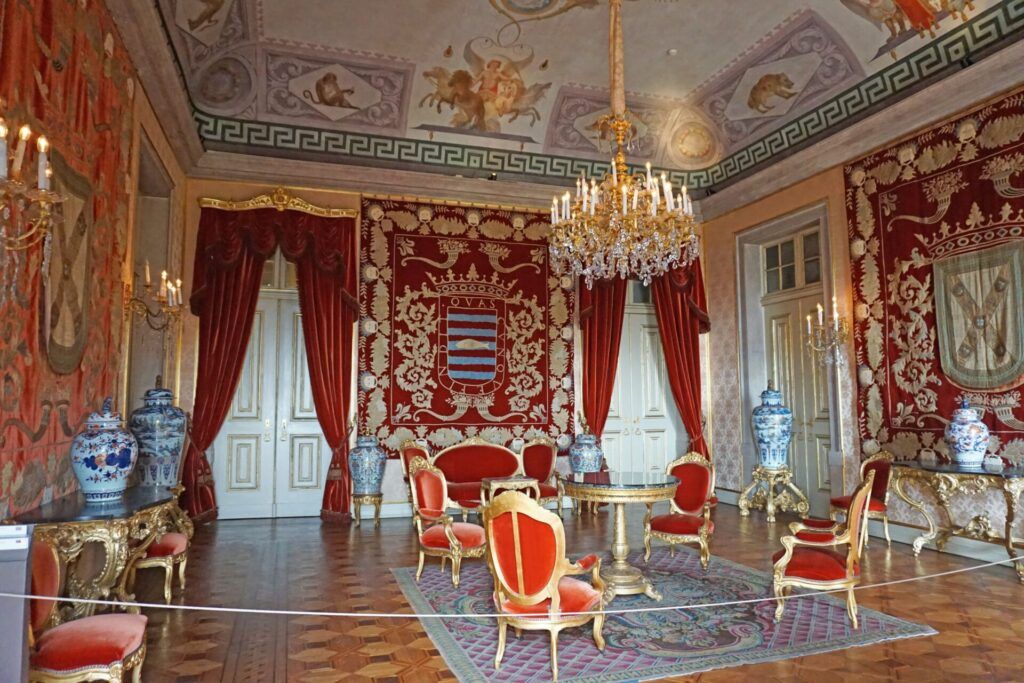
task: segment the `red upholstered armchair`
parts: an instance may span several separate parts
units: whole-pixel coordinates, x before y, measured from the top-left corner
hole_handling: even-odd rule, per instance
[[[411,462],[415,457],[420,457],[429,462],[430,458],[429,451],[426,446],[412,440],[406,440],[401,445],[399,449],[399,456],[402,469],[403,479],[407,486],[408,501],[412,504],[412,492],[409,477],[409,470]]]
[[[542,437],[527,442],[522,450],[521,455],[523,471],[526,476],[537,480],[540,491],[540,498],[538,502],[543,506],[552,501],[557,502],[558,514],[562,514],[562,500],[564,493],[561,481],[555,477],[557,454],[557,446],[552,438]]]
[[[645,561],[649,560],[651,552],[651,538],[657,538],[670,544],[670,553],[674,553],[675,544],[696,543],[700,546],[700,557],[702,568],[707,571],[710,555],[709,541],[714,529],[714,524],[710,517],[713,496],[715,489],[715,474],[713,465],[707,457],[699,453],[691,452],[670,463],[666,469],[668,474],[677,478],[680,482],[671,503],[671,513],[652,517],[653,507],[648,503],[644,526]]]
[[[431,463],[443,472],[448,484],[448,493],[450,498],[461,511],[464,522],[469,510],[479,507],[481,482],[483,478],[496,477],[508,477],[522,472],[521,462],[517,454],[505,447],[491,443],[481,438],[475,437],[437,452]]]
[[[868,472],[874,472],[874,482],[868,502],[866,518],[882,520],[884,533],[888,546],[891,547],[887,510],[890,483],[894,456],[890,452],[882,451],[870,457],[862,462],[860,470],[861,481],[865,480]],[[834,520],[840,515],[845,514],[852,496],[839,496],[830,499],[830,518]],[[867,533],[865,533],[865,548],[868,543]]]
[[[860,556],[866,535],[866,519],[865,512],[875,473],[868,472],[867,477],[853,493],[847,510],[845,524],[813,519],[792,523],[790,527],[792,534],[781,539],[784,549],[773,556],[774,568],[774,593],[778,602],[775,615],[776,622],[780,620],[785,608],[785,596],[789,595],[793,587],[801,587],[813,590],[829,590],[846,589],[848,615],[854,628],[858,628],[857,606],[853,588],[860,582]]]
[[[141,670],[146,652],[146,615],[112,613],[85,617],[48,628],[54,622],[56,601],[32,600],[30,606],[30,637],[31,651],[29,682],[45,683],[104,680],[119,683],[129,671],[135,683],[141,681]],[[43,597],[59,597],[62,584],[62,566],[55,549],[44,541],[37,540],[33,543],[31,589],[32,594]]]
[[[493,596],[498,618],[498,644],[494,667],[499,669],[504,652],[508,625],[512,626],[518,635],[521,630],[547,630],[550,635],[553,680],[558,679],[557,641],[560,630],[593,622],[593,637],[599,650],[604,650],[605,642],[602,634],[605,584],[600,576],[600,558],[591,554],[572,564],[565,556],[565,536],[561,518],[520,492],[510,491],[498,496],[483,508],[483,522],[488,545],[488,565],[493,577],[495,589]],[[571,578],[586,573],[591,573],[591,583]]]
[[[425,556],[441,557],[443,570],[447,559],[452,561],[452,584],[458,588],[462,557],[477,558],[482,557],[485,551],[484,531],[479,525],[453,521],[445,512],[450,503],[446,481],[443,473],[424,459],[416,456],[410,464],[410,477],[412,488],[414,523],[417,530],[420,548],[416,581],[420,579],[424,566]]]

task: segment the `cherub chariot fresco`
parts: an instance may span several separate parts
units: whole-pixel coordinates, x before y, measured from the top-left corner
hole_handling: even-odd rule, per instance
[[[935,37],[940,21],[947,16],[967,22],[969,11],[975,9],[972,0],[839,0],[850,10],[881,29],[888,29],[890,39],[883,45],[878,54],[889,51],[895,59],[894,48],[915,33],[924,36]]]
[[[493,42],[486,39],[473,39],[466,44],[462,55],[469,68],[452,70],[437,65],[422,74],[435,88],[420,101],[419,106],[433,107],[441,114],[443,105],[454,111],[450,124],[453,128],[488,133],[501,133],[501,119],[506,118],[509,124],[521,117],[529,117],[531,127],[542,117],[536,106],[552,83],[537,83],[527,86],[521,72],[534,60],[532,50],[524,57],[516,59],[507,55],[504,50],[491,49],[485,58],[473,45],[482,40],[486,45]],[[523,51],[521,45],[516,51]]]

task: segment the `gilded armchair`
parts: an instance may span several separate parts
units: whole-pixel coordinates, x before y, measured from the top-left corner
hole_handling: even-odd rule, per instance
[[[550,502],[556,502],[559,516],[562,512],[562,501],[564,492],[561,480],[555,476],[557,456],[557,447],[553,439],[542,437],[530,441],[525,444],[521,452],[522,466],[525,475],[537,480],[540,492],[540,497],[537,501],[543,506]]]
[[[668,514],[653,516],[652,504],[648,504],[644,524],[645,561],[649,560],[651,552],[651,539],[656,538],[670,544],[670,553],[674,553],[674,545],[695,543],[699,545],[702,569],[707,570],[710,557],[710,539],[714,529],[714,523],[710,518],[715,488],[715,476],[714,467],[710,460],[700,453],[691,452],[668,464],[665,471],[680,480],[675,495],[670,502],[671,510]]]
[[[50,600],[33,600],[30,604],[29,640],[30,644],[30,683],[67,683],[102,680],[121,683],[129,673],[132,681],[141,682],[141,669],[146,653],[146,633],[147,617],[141,614],[109,613],[84,617],[49,627],[55,621],[54,615],[58,602]],[[57,598],[63,584],[63,568],[56,550],[47,541],[37,539],[33,542],[31,588],[32,595]]]
[[[861,463],[860,474],[862,482],[870,471],[875,473],[874,481],[867,506],[866,515],[867,519],[876,519],[882,522],[887,545],[891,547],[887,509],[892,468],[894,456],[890,452],[882,451],[868,458]],[[830,518],[834,520],[840,515],[844,514],[849,504],[851,496],[839,496],[830,499]],[[865,548],[869,541],[866,536],[865,543]]]
[[[416,581],[421,577],[426,556],[442,558],[442,572],[448,559],[452,561],[452,583],[458,588],[462,558],[481,558],[485,551],[484,529],[478,525],[464,522],[455,522],[444,511],[451,505],[443,472],[420,457],[415,457],[410,464],[410,478],[413,503],[414,522],[419,542],[419,554]]]
[[[807,520],[791,523],[790,528],[792,534],[781,539],[784,549],[773,556],[774,570],[774,594],[777,600],[776,621],[781,620],[785,607],[785,597],[791,593],[793,586],[821,591],[846,589],[847,595],[847,612],[854,629],[859,628],[854,587],[860,583],[860,558],[866,535],[865,512],[875,473],[869,470],[865,479],[853,493],[846,514],[846,524],[834,523],[829,526],[826,520]]]
[[[512,626],[518,635],[523,629],[548,631],[550,635],[551,663],[553,679],[558,679],[557,644],[559,631],[593,622],[592,633],[597,648],[603,652],[605,643],[602,633],[605,584],[600,576],[600,558],[591,554],[572,564],[565,556],[565,536],[561,518],[520,492],[510,491],[497,496],[482,512],[488,550],[488,565],[494,581],[494,601],[498,619],[498,644],[494,668],[499,669],[504,654],[508,626]],[[571,577],[591,573],[591,583]]]

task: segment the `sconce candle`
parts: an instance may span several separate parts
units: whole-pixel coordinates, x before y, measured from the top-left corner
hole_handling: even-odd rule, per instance
[[[0,117],[0,179],[6,179],[8,175],[8,145],[7,141],[8,129],[4,120]]]
[[[12,170],[13,176],[17,179],[20,175],[21,168],[24,158],[26,145],[28,140],[31,136],[31,128],[27,125],[23,125],[19,130],[18,139],[18,143],[16,148]]]
[[[40,136],[37,141],[38,159],[38,177],[37,182],[39,190],[50,190],[50,180],[47,171],[48,166],[47,155],[49,144],[45,136]]]

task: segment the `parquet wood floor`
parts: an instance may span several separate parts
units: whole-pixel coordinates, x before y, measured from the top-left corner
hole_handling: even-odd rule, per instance
[[[143,679],[151,683],[233,681],[283,682],[370,681],[432,682],[454,680],[417,620],[270,617],[257,615],[153,610],[149,613],[148,650]],[[197,528],[188,567],[188,589],[174,598],[178,604],[311,610],[411,612],[389,569],[416,564],[415,537],[408,519],[383,520],[380,529],[321,523],[319,519],[222,521]],[[1024,681],[1024,588],[1009,568],[995,567],[958,575],[858,592],[860,604],[934,627],[940,634],[765,664],[714,671],[681,680],[706,681],[829,681]],[[789,518],[770,525],[756,512],[744,520],[734,507],[721,505],[716,512],[716,530],[711,553],[766,571]],[[866,583],[930,574],[977,564],[967,559],[926,551],[914,559],[909,546],[896,543],[888,551],[882,539],[872,539],[862,571]],[[608,548],[611,535],[610,513],[603,511],[598,516],[564,517],[571,556]],[[140,572],[140,599],[160,602],[159,571]],[[642,507],[629,511],[630,546],[640,548]],[[424,571],[439,571],[436,561]]]

